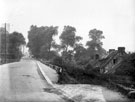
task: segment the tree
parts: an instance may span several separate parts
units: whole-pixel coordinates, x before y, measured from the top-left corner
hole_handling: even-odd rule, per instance
[[[103,36],[103,32],[99,30],[95,29],[93,29],[89,31],[89,38],[92,40],[88,41],[87,40],[86,46],[88,46],[87,50],[88,52],[89,57],[93,59],[95,55],[95,54],[99,54],[101,58],[106,52],[102,47],[103,43],[100,41],[106,37]]]
[[[26,44],[24,36],[20,33],[18,32],[14,32],[10,34],[9,33],[9,38],[8,51],[9,55],[8,58],[11,59],[20,59],[22,57],[22,53],[20,49],[21,44],[22,45],[25,45]]]
[[[20,49],[20,46],[26,44],[25,40],[22,34],[17,32],[14,32],[10,34],[9,33],[7,30],[5,35],[5,29],[3,28],[1,28],[0,31],[1,42],[0,43],[0,54],[1,62],[3,63],[6,57],[6,62],[10,62],[10,59],[14,60],[13,61],[17,59],[18,60],[22,57],[22,53]],[[5,45],[6,43],[6,47]]]
[[[74,49],[75,52],[74,56],[76,61],[82,61],[83,58],[85,58],[86,48],[83,48],[85,47],[81,44],[76,44],[76,45]]]
[[[46,27],[42,26],[40,27],[34,26],[32,25],[29,31],[28,32],[28,37],[29,41],[27,45],[28,46],[30,51],[34,57],[39,58],[51,59],[49,58],[51,53],[52,43],[56,41],[53,40],[53,36],[54,36],[58,34],[57,28],[58,29],[57,25],[56,27],[50,26],[51,27],[45,26]]]
[[[38,56],[39,58],[39,54],[41,45],[41,40],[43,39],[40,39],[40,37],[43,32],[44,28],[43,27],[39,29],[37,26],[33,26],[33,24],[30,28],[30,30],[28,32],[28,37],[29,41],[27,45],[28,46],[30,51],[33,56],[37,58]]]
[[[73,53],[74,52],[68,49],[70,48],[74,49],[77,43],[78,42],[83,38],[79,36],[76,36],[75,31],[76,33],[76,29],[74,27],[70,26],[64,26],[63,32],[62,33],[60,37],[61,43],[61,49],[63,49],[62,56],[68,58],[70,58],[72,55]]]
[[[62,47],[67,53],[68,49],[69,45],[71,47],[73,47],[75,42],[75,35],[76,29],[74,27],[68,26],[64,26],[63,32],[62,33],[60,37]]]
[[[54,40],[52,43],[52,48],[55,49],[56,52],[60,52],[61,49],[61,45],[56,43]]]

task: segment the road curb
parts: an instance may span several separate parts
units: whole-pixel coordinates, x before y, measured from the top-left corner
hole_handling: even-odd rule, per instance
[[[54,87],[53,84],[46,74],[45,74],[43,70],[38,63],[37,61],[36,63],[41,73],[46,80],[48,84],[49,84],[53,87]]]
[[[68,94],[61,90],[56,88],[55,87],[51,81],[48,77],[44,72],[42,68],[40,66],[36,60],[37,67],[38,65],[39,70],[44,78],[45,80],[46,78],[47,83],[54,89],[55,89],[63,95],[63,99],[65,99],[69,102],[75,102]]]

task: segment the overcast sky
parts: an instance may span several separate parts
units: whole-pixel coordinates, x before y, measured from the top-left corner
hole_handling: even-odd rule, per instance
[[[111,48],[113,48],[117,49],[118,46],[125,46],[127,51],[135,51],[135,0],[0,0],[0,25],[1,25],[6,22],[11,24],[10,25],[10,32],[15,31],[21,32],[25,37],[26,39],[27,37],[27,33],[31,25],[44,26],[51,26],[49,25],[59,26],[59,31],[61,31],[62,30],[64,25],[70,25],[75,27],[77,31],[76,34],[82,36],[83,38],[83,43],[85,43],[88,39],[88,34],[89,30],[95,28],[103,31],[103,36],[104,34],[105,38],[103,41],[103,47],[107,50]]]

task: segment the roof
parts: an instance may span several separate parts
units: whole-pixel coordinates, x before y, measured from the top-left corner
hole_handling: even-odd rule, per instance
[[[101,68],[104,68],[108,63],[109,65],[109,62],[113,60],[113,59],[118,53],[118,51],[114,51],[108,55],[106,59],[107,60],[101,61],[100,67],[101,65]]]
[[[106,67],[110,62],[111,61],[115,58],[113,57],[116,57],[118,54],[122,53],[120,52],[118,50],[114,50],[116,51],[112,51],[106,58],[101,59],[97,61],[93,64],[95,68],[96,67],[100,67],[101,69]],[[119,57],[126,54],[126,52],[121,52],[123,53],[121,54],[123,55],[119,55]],[[116,70],[116,67],[115,68]]]

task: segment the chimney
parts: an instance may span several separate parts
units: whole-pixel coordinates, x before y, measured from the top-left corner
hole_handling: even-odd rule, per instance
[[[125,47],[118,47],[118,52],[123,53],[125,52]]]
[[[109,54],[115,51],[115,49],[109,49]]]

